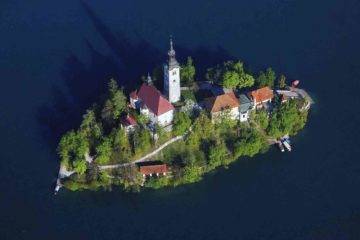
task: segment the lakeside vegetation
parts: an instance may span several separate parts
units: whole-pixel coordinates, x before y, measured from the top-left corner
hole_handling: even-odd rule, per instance
[[[262,109],[253,111],[249,121],[244,123],[228,118],[225,113],[220,121],[212,122],[209,113],[204,110],[193,109],[184,107],[176,112],[174,117],[172,131],[167,131],[159,125],[149,127],[149,120],[134,110],[128,110],[128,105],[124,90],[118,86],[115,80],[111,79],[108,85],[108,93],[106,97],[101,103],[95,104],[86,111],[79,129],[67,132],[61,139],[57,149],[61,160],[61,165],[74,172],[71,176],[63,180],[63,185],[71,190],[89,189],[93,190],[101,188],[108,190],[114,185],[130,191],[139,191],[142,187],[156,189],[167,186],[176,186],[199,181],[208,172],[222,166],[227,166],[241,157],[251,157],[257,154],[266,152],[269,147],[268,137],[278,138],[286,134],[295,135],[304,127],[307,119],[308,111],[302,108],[306,103],[306,99],[296,99],[281,103],[277,96],[273,101],[273,109],[269,110]],[[277,79],[274,71],[269,68],[255,76],[246,71],[242,62],[227,61],[222,64],[208,69],[205,79],[226,88],[237,89],[246,89],[265,86],[282,88],[286,87],[286,78],[283,74]],[[182,135],[186,136],[174,144],[170,145],[157,154],[153,159],[159,159],[171,167],[171,175],[167,177],[152,177],[145,182],[136,165],[132,164],[114,169],[100,170],[99,166],[114,164],[129,163],[147,154],[174,137]],[[182,98],[185,102],[189,100],[194,103],[199,99],[198,89],[194,81],[195,69],[190,56],[181,71],[182,82],[190,89],[182,91]],[[126,117],[129,112],[137,120],[137,125],[132,132],[127,132],[121,125],[121,118]]]

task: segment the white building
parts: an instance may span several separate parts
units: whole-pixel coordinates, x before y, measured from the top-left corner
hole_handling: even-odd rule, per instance
[[[271,88],[267,87],[262,87],[264,88],[257,89],[250,92],[248,94],[249,99],[252,101],[253,107],[257,109],[262,108],[264,104],[269,102],[271,103],[273,96],[273,91]]]
[[[171,124],[174,117],[174,108],[172,104],[164,97],[161,94],[151,83],[151,79],[149,77],[147,83],[143,83],[139,90],[136,90],[130,93],[130,103],[132,107],[136,109],[140,109],[140,113],[146,115],[150,120],[154,124],[158,124],[162,126],[166,126]]]
[[[240,94],[238,97],[240,105],[239,110],[240,118],[240,122],[244,122],[247,121],[250,115],[251,111],[253,108],[252,104],[249,98],[244,94]]]
[[[181,97],[180,80],[180,66],[176,59],[175,55],[176,55],[175,51],[173,48],[173,44],[171,38],[170,40],[170,49],[168,53],[169,59],[167,64],[164,64],[164,92],[170,103],[172,103],[180,101]]]
[[[210,112],[211,116],[212,122],[216,122],[222,119],[222,117],[229,117],[230,119],[237,120],[240,118],[240,114],[239,109],[240,105],[238,100],[233,92],[229,92],[218,96],[205,99],[205,103],[206,109]]]

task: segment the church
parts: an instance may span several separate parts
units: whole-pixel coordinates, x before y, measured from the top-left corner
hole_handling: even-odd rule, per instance
[[[174,116],[174,106],[171,104],[178,102],[181,98],[180,75],[180,65],[176,59],[176,54],[173,45],[172,39],[170,39],[170,49],[168,52],[168,61],[164,65],[164,95],[152,84],[152,80],[149,74],[145,83],[143,83],[139,89],[134,91],[130,93],[130,104],[132,108],[140,110],[140,113],[146,115],[150,120],[152,124],[157,124],[161,126],[167,126],[171,124],[173,120]]]

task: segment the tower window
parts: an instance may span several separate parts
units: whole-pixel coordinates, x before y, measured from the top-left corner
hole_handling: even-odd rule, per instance
[[[173,75],[177,74],[176,73],[176,71],[173,71]]]

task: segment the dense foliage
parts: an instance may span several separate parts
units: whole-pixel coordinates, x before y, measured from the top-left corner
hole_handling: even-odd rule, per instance
[[[275,72],[271,69],[273,68],[267,68],[266,72],[261,71],[256,79],[256,86],[260,88],[263,87],[267,86],[272,88],[273,87],[275,82],[276,76]]]
[[[303,101],[291,100],[282,104],[271,113],[270,119],[270,123],[267,131],[270,136],[277,138],[287,134],[293,135],[303,128],[306,122],[308,112],[304,110],[303,111],[299,110],[307,102]]]
[[[218,65],[214,67],[207,70],[206,77],[207,80],[223,85],[226,88],[232,88],[230,89],[238,88],[242,88],[249,87],[253,86],[255,81],[253,76],[245,72],[243,63],[239,61],[236,62],[232,61],[228,61],[223,63],[223,65]]]
[[[183,86],[186,86],[190,87],[193,85],[194,81],[195,74],[196,72],[195,67],[194,67],[192,58],[189,56],[187,59],[187,61],[186,65],[182,65],[181,67],[180,76],[182,83]]]

